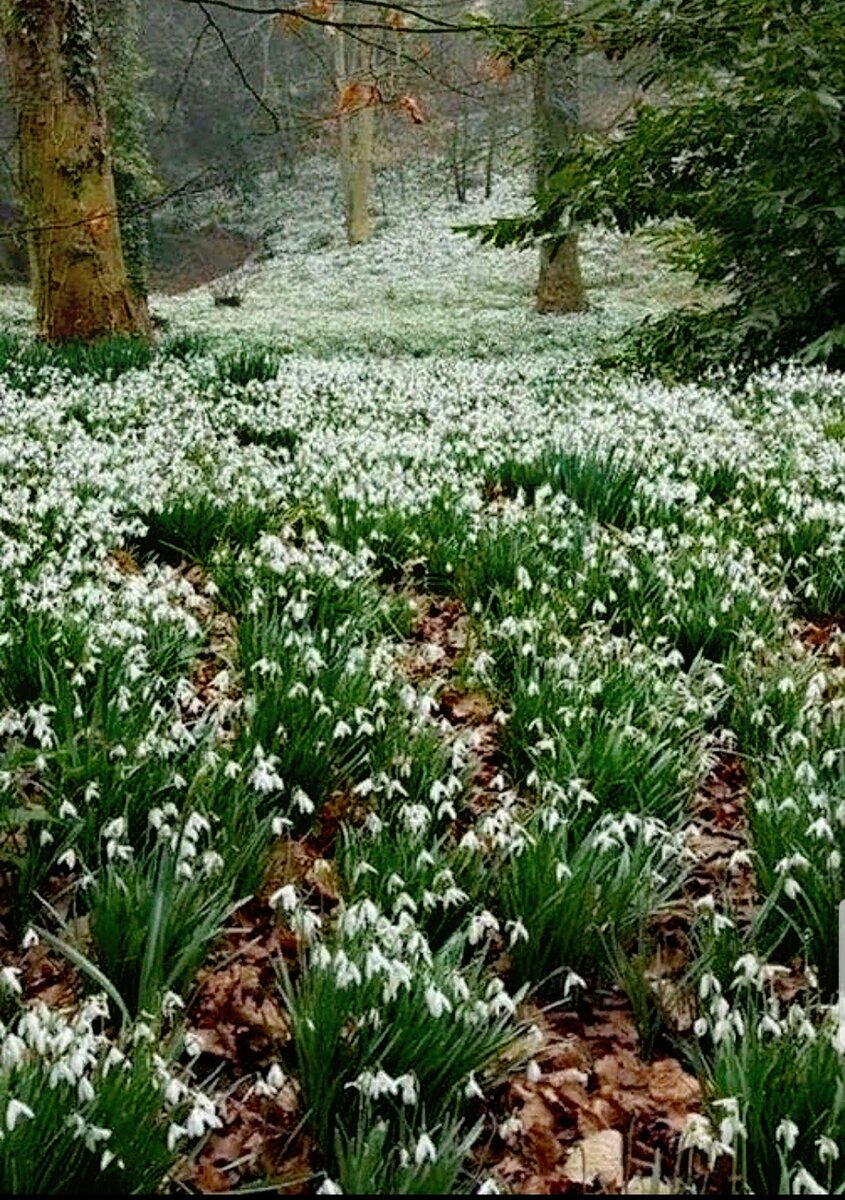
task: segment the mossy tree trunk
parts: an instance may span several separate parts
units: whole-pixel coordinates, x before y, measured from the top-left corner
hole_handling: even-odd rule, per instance
[[[538,193],[543,190],[558,158],[571,145],[578,130],[580,117],[577,57],[564,46],[557,46],[545,55],[538,55],[534,61],[533,93],[535,186]],[[567,313],[584,311],[588,306],[580,264],[577,235],[570,234],[562,237],[544,239],[540,246],[540,260],[536,300],[538,311]],[[546,3],[531,3],[529,16],[550,19],[555,15]]]
[[[147,72],[141,48],[141,23],[140,0],[91,0],[101,58],[100,65],[104,86],[104,99],[109,129],[110,148],[124,254],[130,284],[137,297],[147,298],[150,252],[150,222],[147,203],[158,189],[147,140],[148,111],[144,88]]]
[[[128,280],[121,239],[102,88],[98,72],[96,38],[87,0],[5,0],[2,6],[6,52],[18,123],[21,183],[26,210],[32,283],[40,335],[50,340],[89,339],[115,334],[150,335],[150,322],[145,300],[134,292]]]

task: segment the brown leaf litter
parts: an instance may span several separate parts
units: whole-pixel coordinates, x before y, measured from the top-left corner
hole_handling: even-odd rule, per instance
[[[268,1182],[287,1194],[306,1194],[314,1172],[310,1164],[311,1142],[301,1131],[302,1122],[297,1091],[292,1081],[287,1080],[269,1096],[253,1082],[241,1081],[218,1103],[217,1112],[223,1124],[208,1137],[193,1160],[185,1165],[177,1181],[203,1193],[218,1194],[235,1190],[241,1185],[257,1179]]]
[[[516,1194],[617,1193],[630,1189],[632,1179],[671,1179],[677,1168],[677,1140],[689,1114],[697,1110],[701,1099],[698,1081],[669,1056],[647,1061],[641,1055],[635,1022],[623,998],[613,994],[580,1011],[530,1013],[545,1038],[535,1057],[535,1073],[510,1080],[503,1091],[497,1135],[484,1157],[482,1165]]]
[[[540,1076],[510,1078],[495,1101],[497,1134],[486,1150],[477,1154],[478,1165],[494,1173],[509,1190],[522,1194],[618,1192],[645,1180],[651,1190],[675,1171],[678,1139],[689,1114],[699,1109],[700,1085],[674,1058],[662,1057],[649,1062],[642,1056],[634,1017],[625,998],[616,991],[579,1011],[531,1015],[544,1034],[543,1050],[535,1057]],[[406,672],[413,682],[434,678],[439,684],[439,713],[448,729],[467,733],[472,756],[469,811],[474,814],[499,801],[504,766],[500,750],[500,726],[493,703],[482,693],[458,686],[455,669],[467,645],[469,618],[457,600],[419,596],[419,613],[411,635],[413,648],[406,661]],[[724,835],[724,851],[732,853],[735,845],[728,835],[741,825],[743,811],[734,794],[738,777],[733,764],[724,763],[716,774],[705,782],[695,816],[698,837]],[[727,872],[711,844],[698,869],[698,886]],[[721,800],[734,805],[733,810],[720,811]]]

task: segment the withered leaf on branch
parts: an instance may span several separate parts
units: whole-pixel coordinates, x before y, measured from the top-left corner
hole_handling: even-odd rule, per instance
[[[347,83],[341,88],[338,100],[338,114],[345,114],[359,111],[383,103],[383,97],[377,85],[371,82],[357,81],[352,81]]]
[[[421,108],[417,100],[411,94],[404,94],[397,101],[397,106],[405,112],[415,124],[420,124],[424,123],[424,116]]]

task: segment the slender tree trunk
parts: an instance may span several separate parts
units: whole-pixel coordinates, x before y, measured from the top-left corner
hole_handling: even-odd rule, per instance
[[[535,59],[533,84],[535,165],[535,188],[538,193],[543,190],[557,158],[571,143],[579,124],[578,59],[563,47],[557,47]],[[548,238],[541,243],[539,273],[536,295],[537,308],[541,312],[579,313],[588,307],[581,270],[576,234],[559,238]]]
[[[112,334],[150,335],[150,323],[145,301],[134,293],[128,281],[122,248],[101,83],[98,74],[94,32],[86,0],[5,0],[2,9],[7,57],[19,125],[20,173],[26,208],[33,291],[40,334],[50,340],[89,339]]]
[[[373,87],[372,46],[351,42],[342,31],[336,31],[336,70],[338,91],[341,96],[351,87],[356,88],[348,111],[341,110],[339,115],[341,171],[345,203],[347,235],[350,244],[358,244],[369,240],[372,232],[371,210],[375,121],[375,105],[368,100],[369,89]]]

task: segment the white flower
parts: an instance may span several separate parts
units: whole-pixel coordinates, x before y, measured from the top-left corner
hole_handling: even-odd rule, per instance
[[[266,1078],[267,1085],[275,1091],[279,1091],[284,1085],[287,1078],[279,1063],[273,1063],[268,1070]]]
[[[784,884],[784,892],[788,899],[793,900],[797,898],[797,896],[801,894],[803,890],[799,882],[794,877],[786,877]]]
[[[292,884],[286,884],[271,894],[269,898],[269,903],[272,908],[278,905],[285,911],[290,912],[296,908],[298,903],[298,897],[296,887]]]
[[[34,1119],[35,1115],[34,1111],[26,1104],[15,1099],[11,1099],[7,1105],[5,1117],[6,1128],[11,1133],[20,1121],[26,1119]]]
[[[564,980],[563,995],[564,1000],[568,999],[573,989],[578,988],[586,991],[586,981],[574,971],[568,970]]]
[[[319,1195],[330,1195],[332,1194],[339,1195],[343,1194],[343,1189],[336,1183],[327,1176],[315,1193]]]
[[[778,1125],[776,1131],[776,1140],[782,1142],[787,1152],[791,1152],[794,1148],[799,1134],[798,1126],[788,1118],[784,1118]]]
[[[485,910],[473,916],[470,921],[469,932],[469,941],[471,945],[476,945],[485,938],[499,930],[499,922],[489,911]]]
[[[437,1160],[437,1153],[435,1145],[427,1133],[424,1132],[417,1142],[414,1154],[414,1160],[417,1166],[422,1166],[427,1162],[435,1163]]]
[[[495,1178],[491,1176],[479,1184],[475,1194],[480,1195],[498,1195],[503,1194],[501,1186]]]
[[[529,939],[529,935],[525,926],[519,918],[506,922],[506,928],[509,932],[509,946],[512,947],[522,940],[527,942]]]
[[[840,1154],[840,1148],[836,1142],[828,1136],[822,1135],[816,1141],[816,1146],[818,1150],[819,1158],[822,1163],[838,1161]]]
[[[21,973],[19,968],[7,966],[0,969],[0,989],[12,995],[21,995],[23,990],[19,980]]]
[[[805,1168],[800,1167],[796,1172],[793,1178],[793,1184],[794,1194],[804,1194],[827,1195],[831,1194],[826,1186],[821,1185]]]
[[[426,1005],[433,1018],[437,1019],[444,1014],[452,1011],[452,1004],[442,991],[434,985],[430,983],[425,990],[425,999]]]

